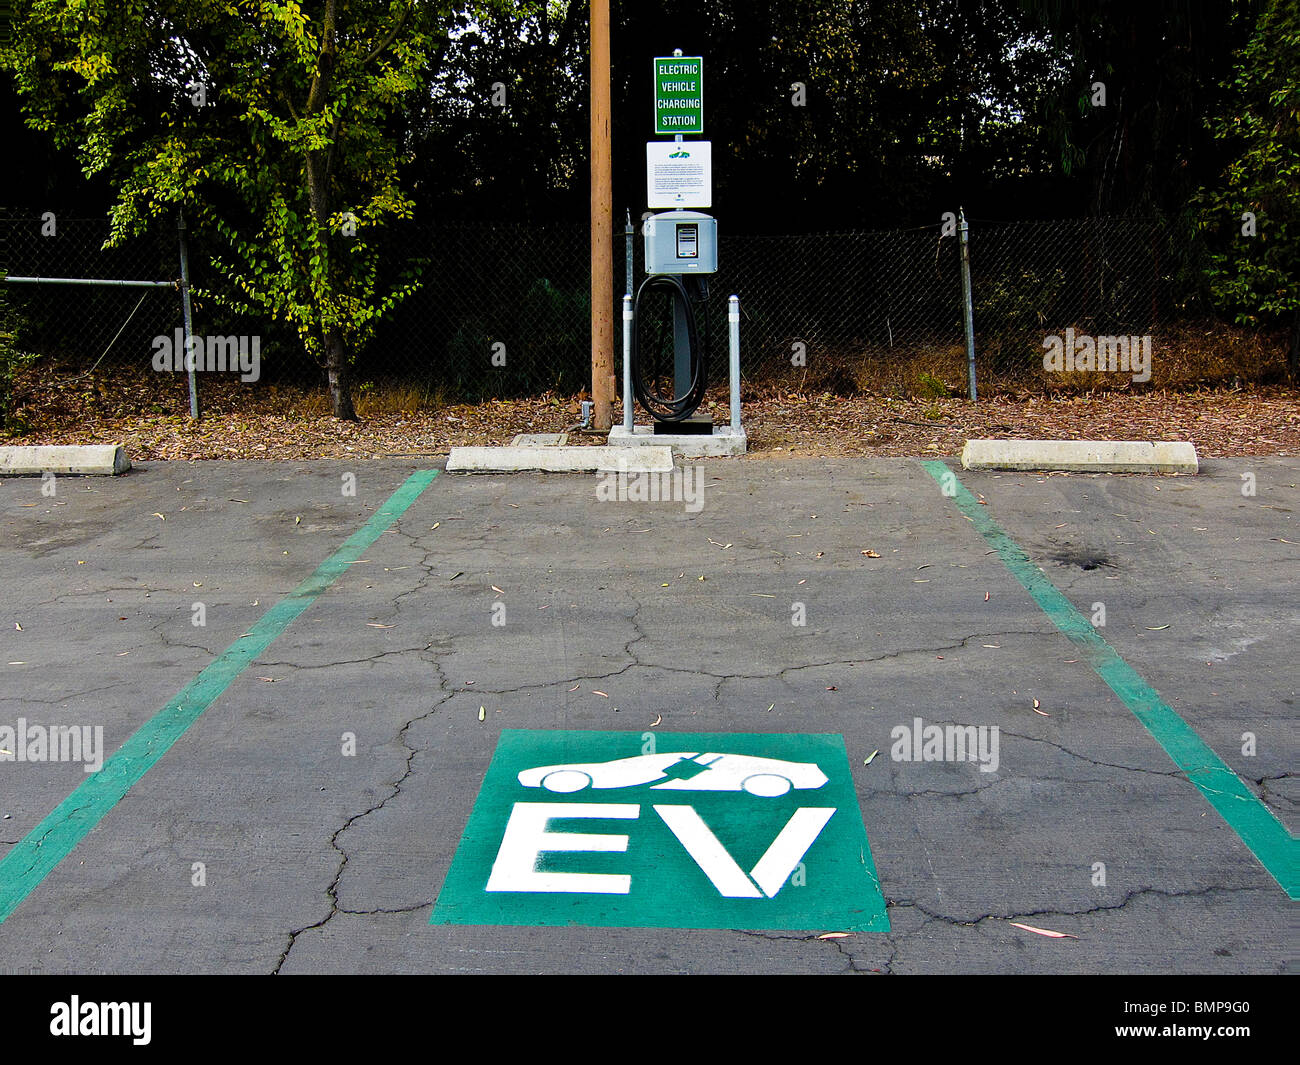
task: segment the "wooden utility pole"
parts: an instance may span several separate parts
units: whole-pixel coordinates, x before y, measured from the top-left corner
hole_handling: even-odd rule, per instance
[[[590,0],[590,152],[591,284],[591,337],[593,424],[596,429],[607,430],[612,427],[615,386],[614,366],[613,289],[613,240],[609,0]]]

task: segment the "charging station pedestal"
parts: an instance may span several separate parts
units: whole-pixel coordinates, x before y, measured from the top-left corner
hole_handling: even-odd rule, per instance
[[[611,446],[657,445],[671,447],[674,453],[689,457],[738,455],[745,453],[748,441],[740,420],[739,343],[739,298],[733,294],[728,301],[730,393],[730,424],[714,425],[711,416],[696,413],[670,420],[656,418],[653,425],[634,425],[633,331],[636,327],[632,296],[628,293],[623,299],[624,350],[623,423],[612,428],[608,439]],[[691,282],[707,295],[706,279],[686,280],[717,271],[717,220],[699,212],[679,210],[652,215],[644,224],[645,261],[649,284],[666,278],[670,286],[679,278],[678,294]],[[680,299],[674,299],[674,396],[686,397],[691,387],[688,311]],[[707,372],[707,330],[701,354]]]

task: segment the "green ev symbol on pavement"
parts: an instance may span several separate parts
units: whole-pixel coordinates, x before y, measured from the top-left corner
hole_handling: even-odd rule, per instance
[[[656,733],[654,753],[641,754],[641,733],[511,730],[503,733],[431,918],[437,924],[571,925],[811,930],[888,931],[889,923],[857,802],[842,738],[838,735]]]

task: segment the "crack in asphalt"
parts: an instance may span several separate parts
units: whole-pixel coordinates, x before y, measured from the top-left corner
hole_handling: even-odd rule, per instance
[[[1041,917],[1085,917],[1124,909],[1136,898],[1150,895],[1168,899],[1198,898],[1218,894],[1238,894],[1244,892],[1265,892],[1269,888],[1250,886],[1232,888],[1221,885],[1211,885],[1206,887],[1170,890],[1149,886],[1131,889],[1117,902],[1097,905],[1077,910],[1050,908],[1012,913],[987,913],[965,918],[936,912],[913,900],[887,900],[887,907],[911,908],[924,915],[927,923],[935,921],[954,927],[975,927],[987,921],[1009,921]]]
[[[906,648],[848,659],[833,659],[785,666],[776,671],[720,674],[706,669],[678,666],[643,660],[631,650],[632,645],[648,637],[636,619],[643,605],[634,599],[636,610],[624,619],[633,624],[638,633],[624,644],[623,651],[631,660],[617,670],[599,674],[584,673],[568,677],[567,681],[602,681],[620,676],[635,668],[713,678],[718,683],[714,685],[714,699],[718,701],[723,685],[730,681],[743,681],[783,679],[786,674],[806,670],[831,668],[837,666],[853,667],[915,655],[947,650],[963,649],[971,640],[995,638],[1013,635],[1051,636],[1048,630],[1011,630],[1000,632],[971,634],[954,643]],[[524,684],[507,688],[475,688],[475,690],[498,696],[552,688],[565,681],[555,680]],[[458,636],[452,635],[446,639],[455,640]]]
[[[832,945],[848,963],[848,970],[852,972],[879,972],[880,970],[860,966],[857,959],[851,952],[846,950],[850,938],[855,937],[858,933],[850,933],[846,936],[827,938],[828,933],[812,933],[804,935],[775,933],[759,931],[736,929],[739,934],[772,942],[788,941],[801,942],[822,942]]]
[[[1273,774],[1267,774],[1259,778],[1249,778],[1258,786],[1260,799],[1270,805],[1285,803],[1293,807],[1300,806],[1300,798],[1278,793],[1269,788],[1267,782],[1277,780],[1293,778],[1300,774],[1290,771]]]
[[[1269,890],[1257,887],[1228,888],[1221,885],[1212,885],[1207,887],[1178,890],[1167,890],[1149,886],[1130,890],[1118,901],[1076,910],[1046,908],[1010,914],[986,913],[977,916],[961,917],[939,913],[929,909],[914,900],[886,899],[887,909],[914,909],[925,917],[919,927],[906,932],[886,933],[879,938],[889,941],[890,952],[880,968],[858,963],[857,955],[865,948],[879,942],[877,938],[865,939],[840,938],[831,941],[849,961],[852,971],[891,974],[898,955],[908,937],[914,937],[925,925],[935,922],[951,927],[975,928],[987,922],[998,921],[1010,922],[1030,918],[1081,918],[1123,910],[1136,899],[1147,895],[1170,899],[1201,898],[1221,893],[1234,894]],[[817,936],[771,938],[794,938],[804,940],[816,940]]]
[[[299,936],[308,931],[321,928],[339,913],[410,912],[432,903],[392,910],[352,911],[342,909],[338,904],[338,889],[349,860],[349,855],[339,843],[339,839],[353,824],[383,808],[387,803],[401,793],[401,787],[412,774],[414,760],[420,750],[407,742],[407,732],[414,724],[430,717],[455,696],[456,692],[449,690],[447,678],[435,660],[431,663],[439,678],[439,689],[444,694],[429,709],[405,722],[398,731],[397,737],[407,752],[405,770],[395,781],[385,784],[392,790],[383,799],[358,813],[349,816],[341,826],[331,834],[329,842],[340,858],[336,871],[326,891],[330,901],[330,911],[320,920],[289,932],[287,944],[279,957],[271,974],[279,975]]]

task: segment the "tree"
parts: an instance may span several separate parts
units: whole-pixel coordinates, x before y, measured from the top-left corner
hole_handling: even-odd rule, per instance
[[[311,15],[292,0],[29,0],[18,5],[13,45],[0,52],[0,66],[12,72],[31,126],[52,132],[58,144],[78,150],[86,174],[111,174],[117,191],[110,244],[121,242],[163,215],[183,209],[192,228],[217,237],[216,271],[230,286],[217,299],[243,310],[255,309],[295,326],[308,352],[326,366],[334,416],[354,420],[349,367],[381,316],[416,287],[410,277],[382,287],[378,238],[386,222],[412,216],[414,205],[399,181],[408,152],[404,107],[423,93],[457,23],[447,4],[413,0],[327,0]]]
[[[1215,138],[1232,146],[1234,153],[1217,186],[1203,191],[1198,201],[1206,210],[1203,225],[1220,239],[1209,255],[1208,278],[1216,302],[1243,326],[1292,319],[1287,371],[1293,380],[1300,379],[1300,10],[1292,0],[1270,0],[1225,87],[1228,91],[1227,107],[1207,123]]]
[[[1231,54],[1245,39],[1233,12],[1256,5],[1259,0],[1160,0],[1144,3],[1114,0],[1024,0],[1040,29],[1059,56],[1065,75],[1043,104],[1044,121],[1066,175],[1076,172],[1089,183],[1089,212],[1096,215],[1159,211],[1176,216],[1200,184],[1216,170],[1214,144],[1204,127],[1204,115],[1218,111],[1221,97],[1219,84],[1231,68]]]
[[[479,0],[471,24],[452,39],[428,97],[411,119],[417,130],[414,187],[422,205],[436,204],[440,215],[525,218],[535,222],[555,218],[585,218],[588,207],[587,168],[588,135],[587,4],[581,0]]]

